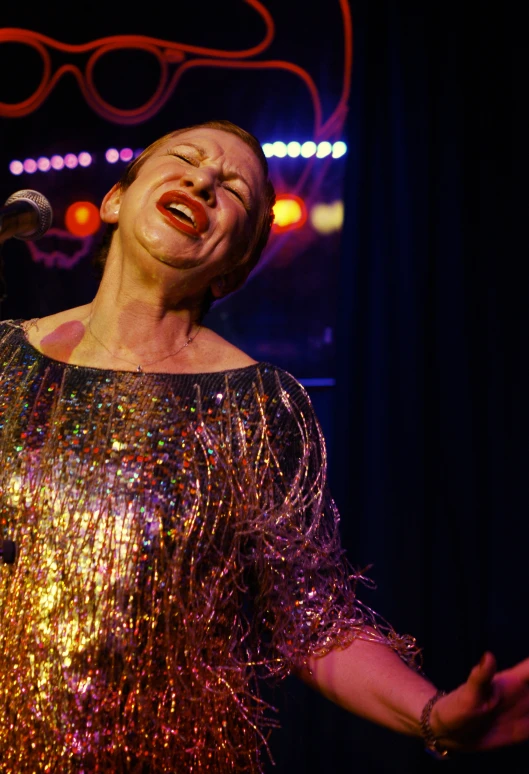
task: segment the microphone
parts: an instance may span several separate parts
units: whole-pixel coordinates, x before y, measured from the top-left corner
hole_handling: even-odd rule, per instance
[[[12,237],[24,240],[36,240],[43,236],[51,225],[53,217],[52,209],[48,200],[39,192],[29,189],[25,189],[14,193],[6,201],[3,207],[0,207],[0,242]]]

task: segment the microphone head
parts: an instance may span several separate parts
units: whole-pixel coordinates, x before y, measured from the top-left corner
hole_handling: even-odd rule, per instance
[[[4,206],[20,201],[28,203],[35,211],[37,218],[37,222],[35,228],[31,233],[17,236],[17,238],[25,240],[34,240],[38,239],[44,235],[50,227],[53,219],[53,212],[50,203],[44,195],[34,190],[29,189],[25,189],[16,192],[7,199]]]

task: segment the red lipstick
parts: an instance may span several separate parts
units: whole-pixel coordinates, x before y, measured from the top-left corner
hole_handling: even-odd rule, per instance
[[[156,205],[158,209],[171,224],[183,232],[196,237],[200,236],[209,227],[209,218],[203,205],[192,197],[181,191],[167,191],[162,196]],[[182,204],[191,211],[191,216],[189,212],[179,215],[177,210],[170,209],[170,204]]]

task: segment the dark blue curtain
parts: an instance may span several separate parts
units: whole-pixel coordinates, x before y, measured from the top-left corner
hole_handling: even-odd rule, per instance
[[[425,672],[439,687],[456,688],[486,648],[495,652],[501,669],[529,656],[529,582],[527,576],[529,545],[529,368],[529,257],[527,244],[529,153],[527,7],[523,4],[391,2],[352,1],[355,46],[352,96],[347,126],[348,164],[337,336],[337,365],[330,472],[333,491],[341,511],[343,539],[352,563],[368,570],[378,589],[363,591],[363,598],[400,630],[414,634],[423,650]],[[288,687],[283,713],[287,734],[281,737],[278,769],[287,772],[419,772],[428,771],[481,772],[484,767],[511,772],[529,772],[528,745],[438,763],[423,752],[421,743],[358,720],[293,683]]]

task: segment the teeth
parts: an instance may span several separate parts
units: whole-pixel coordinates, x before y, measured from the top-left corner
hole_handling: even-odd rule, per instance
[[[195,218],[193,212],[190,208],[185,205],[181,203],[172,203],[167,207],[170,209],[175,209],[183,213],[186,217],[190,219],[196,229],[196,223]]]

